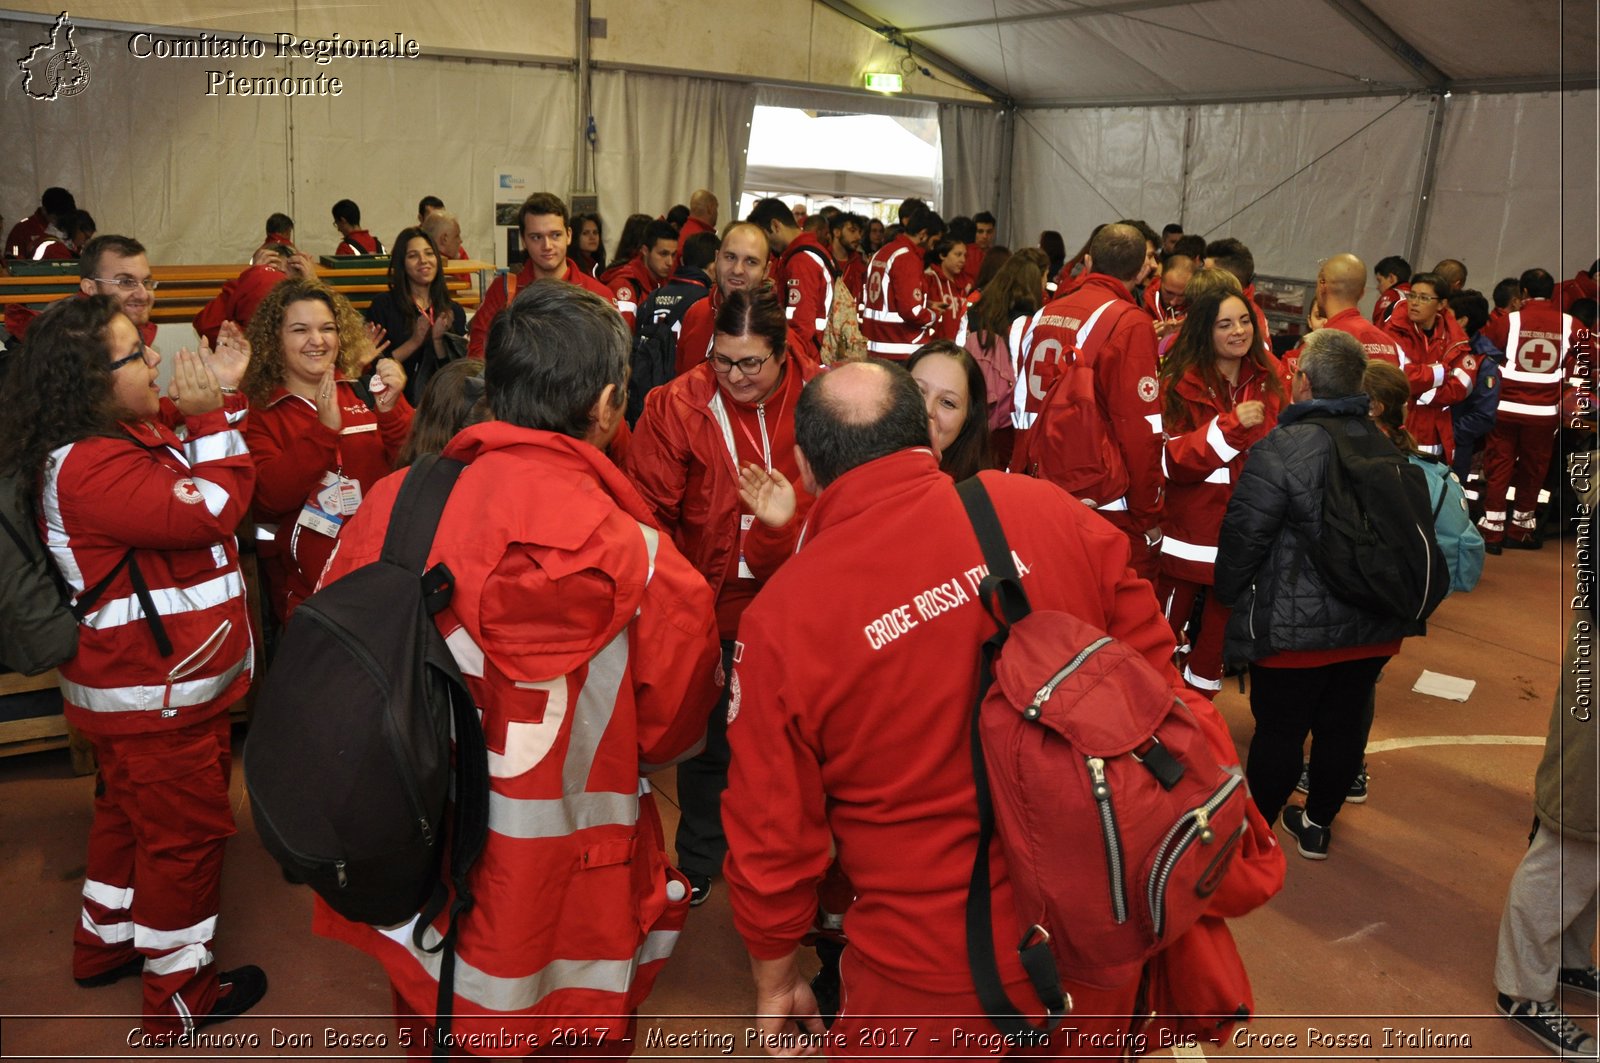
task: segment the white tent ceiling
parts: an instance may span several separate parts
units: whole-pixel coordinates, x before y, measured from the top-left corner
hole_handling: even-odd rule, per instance
[[[1405,0],[992,0],[988,5],[965,0],[821,0],[875,28],[891,29],[929,61],[946,60],[948,70],[965,72],[996,96],[1028,107],[1250,100],[1440,90],[1577,88],[1594,82],[1596,67],[1596,5],[1555,0],[1454,0],[1444,5]]]

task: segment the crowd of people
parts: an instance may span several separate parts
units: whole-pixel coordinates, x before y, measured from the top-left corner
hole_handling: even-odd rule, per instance
[[[438,618],[491,734],[492,805],[478,901],[458,942],[457,1031],[547,1030],[567,1015],[611,1016],[628,1028],[689,910],[723,881],[752,963],[765,1046],[851,1055],[876,1014],[983,1014],[961,956],[967,869],[946,855],[973,851],[980,836],[966,726],[992,621],[976,593],[984,561],[954,487],[976,476],[992,497],[1033,607],[1063,611],[1132,646],[1249,783],[1252,825],[1281,823],[1301,857],[1326,860],[1340,808],[1367,798],[1364,752],[1383,665],[1424,626],[1339,597],[1306,557],[1323,530],[1335,424],[1419,468],[1455,587],[1470,588],[1483,552],[1540,548],[1539,504],[1564,411],[1589,407],[1597,265],[1564,283],[1533,267],[1482,297],[1455,259],[1420,273],[1393,254],[1372,267],[1379,301],[1362,316],[1368,266],[1348,251],[1322,260],[1306,335],[1288,343],[1269,334],[1248,246],[1128,219],[1098,225],[1073,257],[1058,232],[1016,250],[999,245],[991,212],[948,218],[909,198],[893,226],[830,207],[809,216],[774,198],[721,228],[715,195],[626,221],[608,258],[602,221],[537,192],[516,213],[525,261],[487,283],[471,318],[443,284],[443,262],[464,257],[457,220],[431,195],[386,252],[349,199],[332,207],[342,253],[389,254],[388,283],[363,312],[319,280],[286,215],[273,214],[248,267],[196,316],[197,350],[180,350],[164,397],[150,316],[157,289],[144,245],[128,235],[99,235],[60,188],[6,237],[8,258],[78,257],[81,295],[8,322],[10,406],[0,412],[0,471],[37,514],[38,532],[72,597],[96,598],[60,683],[68,720],[94,743],[100,773],[72,974],[85,988],[142,975],[145,1031],[169,1039],[246,1012],[268,991],[259,967],[219,970],[213,955],[232,759],[226,712],[258,674],[239,550],[256,551],[269,628],[282,625],[319,588],[379,556],[401,469],[427,452],[467,461],[430,556],[456,575],[455,604]],[[385,966],[403,1027],[434,1017],[439,963],[402,935],[350,924],[319,906],[316,931],[363,948]],[[1594,1043],[1527,977],[1502,989],[1501,1007],[1548,1046],[1593,1053]],[[1138,979],[1066,986],[1118,1055],[1139,1030]],[[1009,998],[1032,1001],[1004,857],[995,861],[992,929]],[[1210,701],[1233,673],[1248,672],[1255,735],[1240,759]],[[681,813],[670,860],[646,775],[675,764]],[[1592,955],[1568,948],[1553,960],[1522,945],[1522,970],[1544,962],[1564,984],[1597,985]],[[800,975],[799,950],[815,946],[825,963],[813,985]],[[961,1048],[926,1041],[879,1050],[929,1056]],[[1593,943],[1593,904],[1567,937]]]

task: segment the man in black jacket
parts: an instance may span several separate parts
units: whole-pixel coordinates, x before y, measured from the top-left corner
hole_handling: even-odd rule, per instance
[[[711,280],[707,271],[716,258],[721,242],[714,232],[699,232],[692,235],[681,244],[681,262],[673,276],[639,303],[634,326],[634,341],[626,416],[630,427],[642,413],[645,395],[652,389],[674,378],[677,343],[682,319],[691,306],[709,294]]]
[[[1422,634],[1423,623],[1379,615],[1333,596],[1306,551],[1321,533],[1324,483],[1334,444],[1327,431],[1306,417],[1354,418],[1372,430],[1362,380],[1366,359],[1360,342],[1346,332],[1324,328],[1307,336],[1292,385],[1293,404],[1282,412],[1276,429],[1253,447],[1231,499],[1219,536],[1214,588],[1218,601],[1232,609],[1223,653],[1229,662],[1250,664],[1251,709],[1256,723],[1245,772],[1254,800],[1269,823],[1280,811],[1302,857],[1319,861],[1327,857],[1331,825],[1360,769],[1372,718],[1373,692],[1379,673],[1405,636]],[[1308,733],[1312,736],[1309,792],[1305,807],[1285,805],[1301,772],[1301,751]]]

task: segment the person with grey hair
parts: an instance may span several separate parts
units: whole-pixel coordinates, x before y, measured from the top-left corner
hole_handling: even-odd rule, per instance
[[[894,364],[863,362],[838,365],[806,385],[795,416],[800,478],[817,496],[797,551],[770,579],[741,617],[727,717],[733,754],[722,808],[729,849],[724,868],[735,923],[753,960],[756,1026],[770,1055],[823,1032],[823,1003],[801,974],[798,959],[833,852],[855,892],[841,968],[847,993],[826,1047],[866,1044],[887,1015],[923,1015],[899,1050],[920,1057],[965,1054],[962,1030],[990,1029],[967,962],[965,910],[980,826],[968,731],[979,674],[979,647],[996,630],[976,591],[985,560],[960,498],[931,447],[925,403],[911,375]],[[1057,486],[1033,478],[984,471],[977,474],[998,515],[1033,609],[1066,611],[1136,648],[1194,714],[1226,733],[1206,699],[1183,688],[1171,661],[1174,640],[1147,585],[1130,570],[1128,538]],[[1126,1044],[1139,989],[1137,977],[1111,988],[1067,983],[1075,1009],[1073,1039],[1058,1031],[1055,1045]],[[1022,1013],[1036,1020],[1044,1010],[1018,959],[1019,920],[1008,871],[999,870],[992,896],[1000,980]]]
[[[716,634],[710,589],[655,521],[633,486],[601,452],[622,423],[629,337],[610,303],[572,284],[540,281],[522,290],[489,331],[484,377],[490,420],[464,428],[443,448],[443,458],[466,462],[438,525],[428,564],[445,563],[454,579],[453,603],[435,617],[483,715],[491,791],[487,842],[469,880],[476,903],[454,923],[458,937],[452,1034],[465,1043],[546,1045],[579,1014],[592,1043],[627,1054],[635,1011],[664,965],[689,909],[689,885],[668,860],[650,787],[642,777],[695,751],[715,697]],[[319,908],[315,930],[356,946],[381,961],[392,984],[402,1044],[427,1045],[438,1001],[437,959],[416,949],[409,934],[391,935]],[[404,473],[380,481],[345,528],[324,583],[379,559]]]
[[[469,257],[462,245],[459,219],[451,212],[444,209],[431,210],[418,226],[434,241],[442,260],[464,260]]]
[[[1324,487],[1335,444],[1321,419],[1334,418],[1351,434],[1375,433],[1362,383],[1366,360],[1361,342],[1347,332],[1325,327],[1307,336],[1290,389],[1293,404],[1281,411],[1277,427],[1252,448],[1228,506],[1219,535],[1214,594],[1231,612],[1224,647],[1225,661],[1249,665],[1251,710],[1256,722],[1245,771],[1254,801],[1269,823],[1280,813],[1303,858],[1326,860],[1333,823],[1362,767],[1377,677],[1405,636],[1423,634],[1423,622],[1378,614],[1334,596],[1307,551],[1322,534]],[[1286,804],[1302,772],[1302,750],[1308,733],[1312,739],[1309,763],[1309,792],[1304,806]]]

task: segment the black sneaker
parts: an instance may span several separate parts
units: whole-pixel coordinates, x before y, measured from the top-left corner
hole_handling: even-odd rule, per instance
[[[125,977],[142,974],[144,962],[143,956],[137,956],[114,968],[96,975],[74,979],[78,986],[84,988],[96,988],[113,984]]]
[[[1283,825],[1297,840],[1297,850],[1302,857],[1313,860],[1323,860],[1327,858],[1331,835],[1330,829],[1311,825],[1306,819],[1304,809],[1297,805],[1289,805],[1284,810],[1281,817]]]
[[[228,1021],[245,1013],[264,997],[268,986],[267,979],[261,968],[252,964],[223,972],[219,976],[219,994],[210,1013],[196,1019],[196,1026],[206,1026]]]
[[[1498,1009],[1531,1039],[1563,1058],[1597,1059],[1597,1040],[1574,1023],[1553,1001],[1536,1002],[1515,1000],[1504,994],[1497,994]]]
[[[1309,762],[1304,762],[1302,766],[1302,771],[1295,787],[1296,792],[1304,794],[1309,794]]]
[[[1352,781],[1346,795],[1346,803],[1355,804],[1364,804],[1368,798],[1368,774],[1364,763],[1362,768]]]
[[[1503,545],[1499,542],[1493,542],[1485,541],[1484,546],[1486,554],[1494,556],[1498,556],[1502,554],[1503,550]]]
[[[690,907],[696,907],[702,905],[708,899],[711,886],[711,879],[704,877],[686,874],[690,884]]]
[[[1542,549],[1542,543],[1537,537],[1529,538],[1519,538],[1508,536],[1502,541],[1502,546],[1506,549],[1530,551],[1536,551]]]
[[[1561,968],[1558,980],[1560,987],[1600,999],[1600,968],[1592,964],[1584,968]]]

